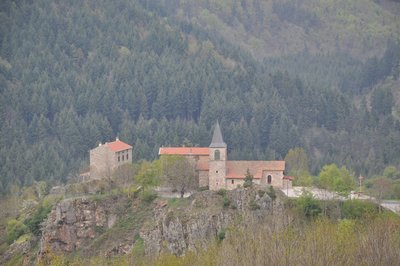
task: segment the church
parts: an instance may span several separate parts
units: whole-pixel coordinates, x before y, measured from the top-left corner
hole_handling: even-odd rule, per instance
[[[291,188],[291,178],[284,177],[285,165],[285,161],[232,161],[228,160],[227,149],[227,145],[224,141],[218,121],[215,126],[211,143],[208,147],[161,147],[159,150],[159,156],[176,155],[182,155],[192,162],[198,175],[199,187],[204,187],[208,186],[210,190],[226,189],[231,190],[243,185],[247,170],[253,175],[253,182],[257,184],[279,188]]]

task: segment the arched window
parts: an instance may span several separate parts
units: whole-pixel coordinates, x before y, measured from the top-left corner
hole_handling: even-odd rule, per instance
[[[271,184],[272,180],[272,176],[270,175],[268,175],[267,179],[267,183],[270,184]]]
[[[220,160],[220,151],[219,150],[215,150],[214,155],[214,160]]]

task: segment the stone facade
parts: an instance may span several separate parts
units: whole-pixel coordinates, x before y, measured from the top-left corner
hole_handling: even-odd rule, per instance
[[[229,161],[227,154],[227,146],[223,139],[220,127],[218,121],[215,127],[211,143],[208,148],[202,147],[194,147],[190,148],[186,147],[161,147],[159,153],[160,156],[171,155],[180,155],[184,156],[193,162],[195,166],[199,181],[199,187],[203,187],[208,186],[210,190],[228,189],[229,190],[234,189],[243,185],[247,170],[253,177],[253,182],[260,185],[271,186],[279,188],[284,188],[291,187],[291,180],[284,177],[285,161]]]
[[[97,179],[102,178],[111,177],[112,172],[118,167],[124,164],[132,162],[132,146],[129,145],[121,141],[117,138],[115,142],[107,142],[104,144],[99,144],[99,146],[91,150],[90,151],[90,177]]]

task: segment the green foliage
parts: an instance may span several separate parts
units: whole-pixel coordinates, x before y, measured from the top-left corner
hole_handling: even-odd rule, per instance
[[[183,198],[185,192],[189,190],[197,187],[198,183],[196,179],[196,174],[192,162],[183,156],[175,155],[166,155],[161,157],[161,167],[162,177],[164,185],[171,187],[174,190],[179,191],[181,198]]]
[[[378,211],[377,205],[371,202],[366,201],[354,200],[347,200],[349,201],[344,201],[342,207],[341,206],[342,212],[342,217],[346,219],[356,219],[367,218],[365,219],[371,218],[371,216],[377,215]]]
[[[157,193],[153,192],[155,191],[145,189],[141,194],[141,197],[142,201],[147,202],[145,203],[150,203],[154,201],[157,197]]]
[[[25,220],[24,223],[26,225],[30,232],[32,232],[34,235],[39,236],[41,232],[41,224],[47,217],[51,210],[53,206],[49,205],[45,206],[41,205],[33,215],[33,216]]]
[[[88,167],[87,151],[101,142],[110,141],[118,135],[126,142],[134,146],[134,160],[154,160],[161,145],[179,146],[183,143],[204,146],[209,145],[211,125],[220,117],[232,159],[282,159],[292,148],[303,147],[309,157],[309,171],[315,175],[327,161],[346,165],[347,169],[363,169],[369,176],[380,173],[386,165],[397,165],[399,152],[395,115],[390,110],[397,107],[390,95],[395,95],[396,82],[387,81],[399,73],[399,53],[397,17],[378,4],[370,1],[343,1],[335,5],[328,1],[271,1],[236,1],[160,2],[120,0],[112,3],[101,1],[93,5],[78,6],[71,3],[51,3],[47,1],[24,1],[16,5],[11,1],[5,0],[1,14],[0,77],[0,179],[0,193],[11,193],[13,184],[24,188],[42,180],[51,185],[66,181]],[[157,165],[142,165],[134,180],[144,187],[159,185]],[[371,106],[351,102],[353,98],[366,100],[371,91]],[[356,60],[346,52],[359,56],[384,55],[368,60]],[[41,187],[36,196],[43,196],[46,191]],[[230,38],[226,32],[236,32],[234,40]],[[371,89],[380,82],[386,82],[385,86]],[[386,49],[381,45],[387,41]],[[393,35],[393,41],[386,40]]]
[[[396,179],[400,179],[400,171],[394,166],[390,165],[386,167],[383,172],[383,176],[388,177],[386,178]]]
[[[231,202],[231,201],[228,197],[224,196],[223,201],[223,207],[226,208],[230,206]]]
[[[295,202],[295,208],[302,214],[306,217],[311,218],[319,216],[321,214],[322,210],[320,202],[316,199],[314,198],[312,194],[307,192],[303,192],[302,196],[298,198]]]
[[[139,184],[144,188],[153,187],[159,185],[160,181],[161,169],[161,164],[159,160],[158,160],[151,162],[145,161],[141,162],[139,168],[137,175],[135,177],[135,181]]]
[[[268,196],[272,199],[273,202],[277,197],[275,189],[271,186],[270,185],[268,192],[267,191]]]
[[[217,192],[218,195],[225,197],[227,193],[227,190],[225,189],[219,189]]]
[[[249,169],[247,169],[243,185],[243,187],[247,188],[248,187],[252,186],[253,182],[253,176],[250,172]]]
[[[334,163],[329,165],[325,165],[322,169],[319,175],[319,184],[322,188],[330,190],[335,191],[345,196],[349,194],[350,191],[354,189],[355,185],[353,174],[345,167],[339,169]]]
[[[22,222],[15,219],[12,219],[7,222],[6,230],[7,236],[6,240],[8,244],[11,244],[27,231],[27,227]]]
[[[135,238],[135,242],[132,249],[132,254],[136,257],[143,257],[145,255],[144,252],[144,241],[138,234]]]
[[[219,230],[217,236],[218,241],[223,241],[225,238],[226,234],[226,230],[227,229],[223,228]]]

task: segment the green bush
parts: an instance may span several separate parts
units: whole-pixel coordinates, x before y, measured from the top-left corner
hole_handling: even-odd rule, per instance
[[[276,197],[276,192],[272,186],[271,187],[270,185],[269,190],[267,193],[268,195],[272,200],[273,201],[275,200],[277,196]]]
[[[24,223],[29,230],[31,232],[35,235],[37,236],[40,235],[41,231],[40,229],[42,221],[47,217],[50,212],[52,208],[52,205],[48,205],[46,206],[40,206],[33,216],[25,220]]]
[[[243,184],[243,187],[246,188],[252,186],[253,182],[253,176],[250,172],[248,168],[245,176],[245,180]]]
[[[141,197],[142,201],[147,202],[145,203],[150,203],[154,201],[157,197],[157,194],[154,192],[150,190],[144,190],[142,193]]]
[[[226,234],[226,230],[224,228],[220,230],[217,235],[218,240],[221,241],[225,239]]]
[[[378,212],[378,207],[373,203],[367,201],[353,200],[350,200],[343,202],[342,209],[342,218],[352,219],[356,219],[368,217],[368,216],[377,214]]]
[[[303,193],[303,195],[297,199],[295,203],[296,209],[300,211],[301,213],[307,217],[315,217],[319,215],[322,211],[322,209],[320,205],[320,202],[316,199],[315,199],[311,193]]]
[[[223,202],[223,206],[225,207],[229,207],[229,206],[231,203],[230,199],[226,197],[224,197]]]
[[[219,195],[225,197],[227,193],[227,190],[225,189],[219,189],[217,193]]]
[[[8,244],[11,244],[22,235],[27,232],[27,226],[22,223],[22,222],[15,219],[12,219],[7,222],[6,230],[7,236],[6,240]]]

